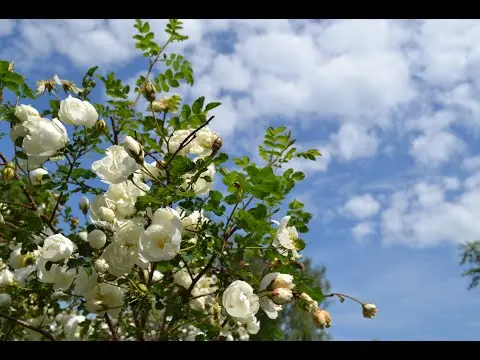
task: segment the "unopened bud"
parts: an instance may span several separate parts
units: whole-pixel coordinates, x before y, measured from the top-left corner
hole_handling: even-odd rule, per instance
[[[217,151],[223,146],[223,139],[221,137],[217,137],[213,142],[212,146],[212,150]]]
[[[299,269],[303,271],[305,267],[306,266],[302,263],[295,261],[290,261],[290,265],[291,264],[295,266]]]
[[[169,105],[168,98],[164,97],[159,100],[156,100],[152,102],[150,106],[150,110],[152,110],[157,113],[164,112],[168,112]]]
[[[155,101],[156,97],[156,90],[154,86],[150,81],[146,82],[143,88],[143,94],[147,100],[147,101],[151,102]]]
[[[71,222],[71,226],[74,228],[78,226],[79,222],[79,219],[75,217],[76,218],[72,218]]]
[[[139,290],[140,290],[145,293],[148,292],[148,289],[146,285],[144,284],[140,284],[142,283],[138,284],[138,286]]]
[[[8,68],[8,72],[13,72],[14,70],[15,63],[13,60],[10,64],[9,62]]]
[[[313,313],[312,318],[314,323],[316,327],[321,329],[328,328],[331,326],[331,317],[329,313],[325,310],[319,308]]]
[[[60,194],[56,193],[52,193],[52,196],[54,200],[58,201],[60,197]]]
[[[97,258],[99,259],[95,260],[94,265],[95,269],[100,273],[104,273],[108,271],[109,267],[108,263],[102,258]]]
[[[80,210],[81,208],[82,213],[86,215],[89,209],[90,203],[88,198],[86,197],[82,197],[80,200],[79,204]]]
[[[99,131],[104,131],[102,130],[106,129],[106,122],[102,119],[98,121],[97,120],[96,126]]]
[[[377,309],[375,305],[373,304],[363,304],[362,307],[363,316],[366,318],[374,318],[377,312]]]
[[[115,215],[114,211],[106,207],[100,207],[98,212],[99,214],[100,219],[101,219],[108,222],[113,223],[115,219]]]
[[[309,296],[308,294],[303,292],[298,297],[298,303],[301,308],[305,311],[312,314],[318,309],[318,305],[316,301]]]
[[[15,177],[15,171],[13,168],[6,166],[2,171],[2,177],[3,179],[6,183],[12,181]]]
[[[291,290],[284,288],[278,288],[274,290],[273,290],[271,294],[271,299],[274,303],[278,305],[282,305],[288,302],[292,299],[293,295]]]
[[[136,140],[129,136],[128,135],[125,139],[124,144],[124,148],[125,150],[129,155],[131,157],[140,165],[144,163],[144,152],[142,147]]]
[[[288,274],[279,274],[271,284],[271,288],[274,289],[282,288],[289,289],[293,288],[293,276]]]

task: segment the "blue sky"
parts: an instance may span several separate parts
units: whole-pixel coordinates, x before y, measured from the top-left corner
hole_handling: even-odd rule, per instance
[[[193,88],[179,91],[188,100],[203,95],[209,101],[222,101],[212,127],[223,135],[226,150],[233,155],[250,154],[268,125],[291,126],[301,148],[318,147],[324,155],[318,162],[295,161],[294,167],[307,173],[306,181],[295,190],[295,197],[305,202],[314,216],[306,240],[311,243],[305,253],[319,264],[326,264],[334,291],[347,293],[377,304],[379,311],[375,320],[363,319],[359,308],[352,302],[334,303],[329,309],[333,317],[332,335],[338,340],[479,340],[480,308],[477,291],[467,291],[468,280],[460,276],[458,245],[463,241],[476,240],[480,233],[480,151],[478,141],[480,126],[479,80],[480,64],[480,22],[463,20],[404,21],[378,20],[308,21],[304,20],[185,20],[185,32],[191,40],[173,47],[170,51],[185,51],[194,68],[196,83]],[[145,60],[136,53],[132,38],[135,30],[131,20],[26,20],[22,21],[0,20],[0,59],[16,61],[16,70],[26,75],[30,84],[55,74],[78,83],[89,66],[100,65],[100,73],[112,71],[130,83],[147,68]],[[163,39],[164,20],[153,20],[150,25],[159,38]],[[3,143],[0,150],[10,154]],[[41,102],[31,102],[40,108]]]

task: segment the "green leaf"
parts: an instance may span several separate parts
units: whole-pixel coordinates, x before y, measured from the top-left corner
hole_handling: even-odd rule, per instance
[[[94,66],[94,67],[89,68],[87,72],[87,76],[92,77],[97,69],[99,68],[98,66]]]
[[[196,100],[195,101],[192,106],[192,110],[194,114],[197,114],[201,112],[205,99],[205,97],[201,96],[203,97],[200,97]]]
[[[304,207],[304,204],[296,199],[292,201],[289,205],[289,209],[293,209],[292,210],[296,209],[300,209]]]
[[[0,60],[0,74],[8,72],[9,63],[8,61]]]
[[[51,106],[52,110],[59,110],[60,106],[60,101],[58,100],[52,99],[54,100],[49,100],[50,108]]]
[[[169,171],[171,176],[174,177],[178,177],[186,173],[194,170],[195,168],[195,163],[188,158],[183,156],[175,156],[175,157],[171,162],[169,166]]]
[[[140,29],[138,30],[142,33],[148,33],[150,30],[150,26],[148,22],[146,22],[142,25],[144,26]]]
[[[205,112],[206,112],[215,108],[221,105],[223,103],[219,102],[212,102],[208,104],[207,105],[205,108]]]
[[[296,172],[292,174],[291,178],[296,181],[300,181],[304,179],[305,178],[305,174],[302,172]]]
[[[26,160],[27,158],[28,160],[28,156],[24,153],[21,151],[17,151],[15,154],[18,158]]]
[[[4,81],[6,82],[10,82],[15,84],[20,85],[24,83],[24,77],[17,73],[13,72],[7,72],[5,73],[4,74]]]
[[[181,115],[184,119],[188,119],[190,117],[191,111],[190,106],[186,104],[182,107]]]

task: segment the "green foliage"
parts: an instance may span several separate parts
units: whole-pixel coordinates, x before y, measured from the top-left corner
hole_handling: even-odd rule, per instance
[[[460,246],[461,255],[461,259],[460,264],[470,267],[464,271],[463,276],[470,278],[469,290],[478,287],[480,283],[480,241],[475,241],[473,242],[468,242]]]

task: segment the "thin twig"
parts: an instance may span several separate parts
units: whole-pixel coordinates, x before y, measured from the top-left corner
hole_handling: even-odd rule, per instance
[[[110,330],[112,334],[112,339],[113,341],[117,341],[119,340],[118,335],[116,331],[115,327],[114,327],[109,315],[107,314],[109,313],[105,313],[104,316],[105,319]]]
[[[41,334],[46,337],[50,340],[52,341],[56,341],[55,337],[51,334],[41,329],[31,325],[26,322],[22,320],[17,319],[9,315],[2,313],[0,313],[0,317],[2,317],[11,321],[17,324],[29,329],[33,331]]]

